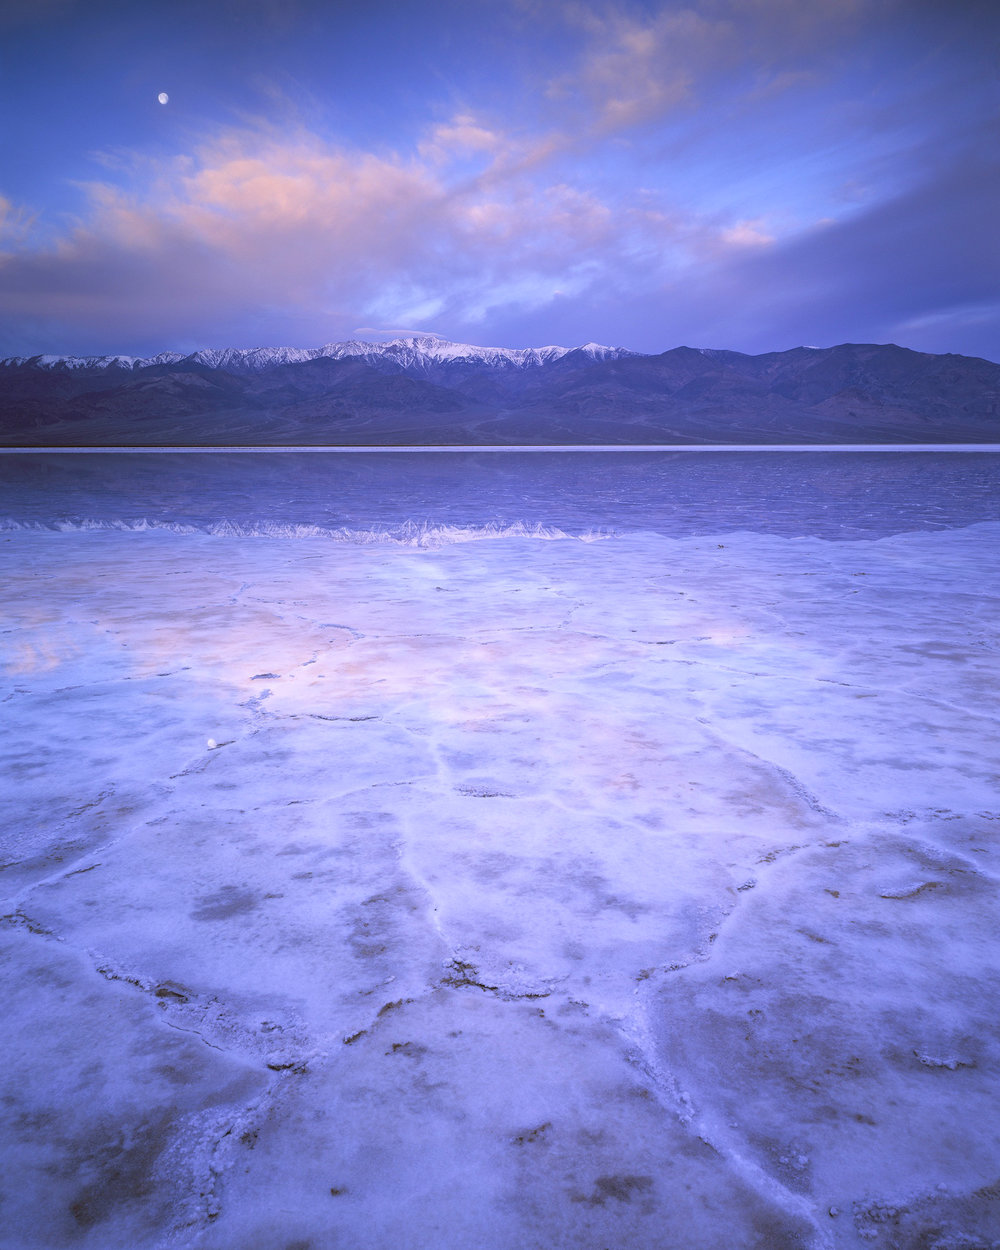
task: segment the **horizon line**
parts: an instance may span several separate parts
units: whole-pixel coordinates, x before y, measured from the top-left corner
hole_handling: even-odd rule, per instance
[[[511,445],[502,444],[386,445],[259,445],[243,444],[221,445],[141,445],[74,446],[70,445],[0,447],[0,454],[55,454],[276,453],[445,453],[512,452],[516,453],[605,452],[657,453],[674,452],[878,452],[1000,452],[1000,441],[990,443],[915,443],[789,444],[591,444]]]
[[[864,347],[893,348],[919,355],[936,356],[954,356],[1000,364],[989,357],[970,355],[960,352],[933,352],[904,346],[895,342],[845,341],[824,346],[804,344],[755,352],[748,352],[726,347],[692,347],[684,342],[658,351],[644,351],[617,344],[603,344],[592,340],[570,347],[552,343],[522,347],[511,347],[470,343],[450,339],[433,331],[396,336],[390,339],[355,339],[331,340],[317,346],[301,347],[286,344],[235,347],[230,345],[219,347],[203,346],[186,351],[178,349],[164,348],[146,356],[124,351],[69,353],[46,351],[14,354],[0,357],[0,366],[16,361],[26,363],[39,358],[58,360],[111,360],[122,358],[134,361],[153,361],[162,356],[176,356],[183,360],[204,353],[227,352],[248,353],[288,350],[321,353],[327,348],[356,343],[379,347],[427,338],[446,346],[471,347],[481,351],[528,353],[554,350],[566,354],[594,347],[613,352],[620,351],[639,357],[654,357],[684,349],[702,353],[724,352],[752,358],[804,350],[813,351],[831,351],[844,347]]]

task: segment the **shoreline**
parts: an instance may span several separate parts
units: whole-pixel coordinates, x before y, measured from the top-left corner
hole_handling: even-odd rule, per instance
[[[99,446],[46,446],[0,447],[0,454],[81,454],[276,453],[397,454],[424,453],[577,453],[600,452],[612,453],[735,452],[921,452],[925,453],[1000,452],[1000,442],[994,443],[891,444],[656,444],[480,445],[289,445],[188,445],[138,446],[117,445]]]

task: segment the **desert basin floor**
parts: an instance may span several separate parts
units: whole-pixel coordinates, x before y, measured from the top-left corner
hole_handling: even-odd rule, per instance
[[[643,532],[591,541],[508,536],[421,546],[147,531],[2,534],[4,1038],[0,1244],[13,1250],[333,1250],[687,1250],[1000,1245],[1000,944],[996,708],[999,524],[843,542],[741,533],[679,539]]]

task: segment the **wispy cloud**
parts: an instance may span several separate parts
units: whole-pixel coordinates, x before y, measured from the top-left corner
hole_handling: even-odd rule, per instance
[[[440,338],[444,337],[428,329],[408,327],[362,326],[354,328],[352,335],[365,335],[411,337],[421,337]]]
[[[567,11],[586,31],[590,45],[580,64],[572,71],[553,79],[548,88],[549,97],[569,100],[590,110],[592,123],[599,128],[617,130],[647,121],[692,100],[695,80],[706,65],[724,57],[736,34],[729,23],[707,19],[694,10],[667,11],[645,22],[625,11],[609,9],[601,14],[583,6],[575,6]]]
[[[84,312],[110,342],[120,333],[211,334],[212,327],[243,319],[248,328],[292,308],[296,329],[311,322],[319,334],[345,333],[366,310],[383,321],[446,316],[451,322],[480,323],[493,307],[518,302],[530,308],[599,280],[608,269],[633,268],[637,256],[664,258],[665,244],[680,258],[710,241],[716,250],[765,241],[752,224],[689,223],[684,227],[645,205],[610,203],[591,190],[546,177],[546,170],[517,164],[518,140],[464,121],[434,128],[408,157],[345,149],[301,128],[287,134],[269,127],[220,129],[190,156],[138,163],[124,186],[109,181],[88,185],[89,207],[75,227],[46,247],[0,255],[0,309],[9,314],[69,323]],[[470,147],[487,155],[486,168],[470,177],[463,159]]]
[[[828,0],[807,5],[798,0],[708,0],[687,6],[664,5],[651,12],[644,5],[616,3],[597,5],[571,0],[560,8],[566,23],[579,29],[585,37],[584,53],[573,68],[549,81],[548,97],[567,102],[588,116],[589,124],[599,131],[627,130],[693,107],[724,77],[730,78],[729,88],[752,99],[776,95],[814,79],[809,65],[815,61],[817,41],[845,35],[873,7],[872,0]]]
[[[484,154],[493,160],[511,150],[510,138],[502,133],[483,124],[472,113],[459,113],[447,122],[434,126],[428,138],[418,143],[419,156],[435,164],[440,164],[467,154]]]
[[[17,205],[5,196],[0,195],[0,246],[13,249],[29,240],[37,220],[37,215],[23,206]]]
[[[945,169],[940,142],[920,146],[906,128],[906,93],[886,96],[881,84],[822,91],[845,62],[816,48],[849,47],[853,31],[893,9],[892,0],[692,0],[691,4],[518,2],[527,22],[544,27],[544,46],[572,51],[541,57],[523,77],[524,94],[503,111],[491,97],[429,102],[423,121],[391,144],[350,142],[286,99],[270,120],[203,124],[183,154],[117,151],[108,155],[75,220],[63,225],[0,200],[0,351],[152,349],[240,342],[319,342],[357,334],[361,326],[424,326],[454,337],[605,338],[649,348],[677,337],[738,346],[791,328],[817,342],[835,322],[865,324],[859,300],[877,301],[879,316],[867,323],[929,336],[934,326],[975,322],[947,310],[991,305],[976,276],[990,246],[968,160],[961,180]],[[937,105],[947,98],[947,81],[920,60],[924,97]],[[931,226],[946,236],[938,279],[928,249]],[[899,240],[913,236],[913,249],[908,260]]]

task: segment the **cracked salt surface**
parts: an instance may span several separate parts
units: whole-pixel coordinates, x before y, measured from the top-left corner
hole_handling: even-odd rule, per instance
[[[4,847],[5,1040],[1,1244],[15,1249],[177,1247],[193,1250],[584,1248],[984,1247],[1000,1245],[1000,952],[996,709],[997,523],[848,543],[727,533],[723,539],[629,534],[590,544],[515,536],[425,550],[286,538],[164,533],[8,533],[0,544],[5,594]]]

